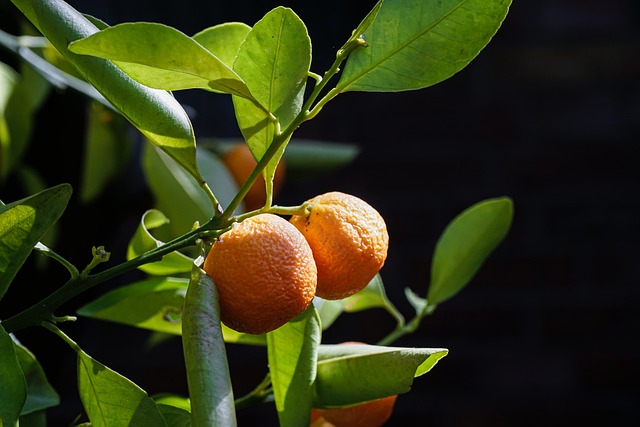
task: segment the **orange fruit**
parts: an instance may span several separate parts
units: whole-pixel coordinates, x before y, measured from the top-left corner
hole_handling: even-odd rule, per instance
[[[334,427],[378,427],[384,425],[390,418],[396,402],[397,395],[390,396],[346,407],[326,409],[312,409],[312,413],[311,417],[312,421],[311,426]]]
[[[308,200],[309,207],[305,215],[293,215],[289,220],[304,236],[309,243],[317,266],[318,274],[316,295],[324,299],[333,300],[345,298],[363,289],[381,269],[386,259],[389,239],[385,221],[376,209],[358,197],[340,192],[328,192]]]
[[[214,243],[206,257],[203,268],[215,283],[219,296],[221,320],[228,327],[239,332],[254,334],[262,334],[276,329],[303,312],[310,304],[315,294],[317,277],[317,270],[310,247],[300,232],[286,220],[274,214],[261,214],[245,219],[220,236]]]
[[[229,170],[236,184],[240,186],[244,183],[256,166],[257,162],[247,144],[243,142],[235,145],[223,154],[222,160]],[[261,208],[266,203],[266,188],[263,175],[261,174],[248,191],[244,199],[245,208],[249,211]],[[285,175],[285,165],[282,159],[276,168],[273,183],[273,192],[274,198],[282,186]]]

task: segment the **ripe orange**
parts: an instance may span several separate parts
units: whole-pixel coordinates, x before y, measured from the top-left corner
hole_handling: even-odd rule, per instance
[[[205,260],[203,268],[213,280],[218,290],[222,323],[239,332],[258,334],[269,332],[281,326],[301,313],[309,306],[315,294],[317,277],[317,270],[310,247],[300,232],[286,220],[273,214],[259,214],[234,225],[230,230],[221,235],[211,248]]]
[[[314,427],[379,427],[385,424],[391,416],[396,402],[397,395],[390,396],[346,407],[327,409],[312,409],[311,421],[311,426]]]
[[[246,143],[242,142],[236,144],[223,154],[222,160],[229,170],[236,184],[240,186],[245,182],[257,164],[257,162]],[[262,174],[254,183],[247,193],[244,199],[245,208],[249,211],[261,208],[266,203],[266,190],[264,178]],[[273,192],[274,196],[278,193],[284,181],[285,173],[285,165],[282,158],[276,169],[273,184]]]
[[[317,266],[318,276],[316,295],[322,298],[332,300],[345,298],[363,289],[379,271],[384,264],[387,254],[389,237],[384,219],[373,207],[358,197],[340,192],[329,192],[309,199],[310,206],[306,216],[294,214],[289,221],[302,233],[309,243]]]

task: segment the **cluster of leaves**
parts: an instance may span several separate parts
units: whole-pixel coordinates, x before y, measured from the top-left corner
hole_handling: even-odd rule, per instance
[[[4,295],[33,249],[52,257],[69,269],[70,280],[41,302],[0,323],[0,425],[46,425],[45,410],[60,402],[34,355],[19,343],[16,333],[39,324],[61,337],[77,354],[79,395],[92,425],[234,425],[238,408],[257,402],[273,401],[282,426],[309,424],[310,407],[335,407],[408,392],[414,379],[428,372],[449,350],[441,348],[406,348],[389,346],[399,337],[415,331],[424,317],[464,287],[509,231],[513,212],[511,200],[503,197],[481,201],[456,217],[442,233],[434,251],[431,280],[424,298],[407,288],[406,295],[416,314],[408,323],[387,297],[380,274],[361,292],[340,302],[316,299],[306,312],[282,327],[265,335],[239,334],[220,323],[215,285],[200,267],[205,249],[201,241],[218,236],[232,223],[259,212],[292,212],[273,204],[271,186],[277,163],[297,150],[291,136],[301,124],[314,118],[335,96],[352,91],[389,92],[422,89],[446,79],[465,67],[485,46],[498,29],[511,4],[508,0],[378,1],[338,51],[334,64],[322,75],[311,72],[311,42],[304,24],[291,9],[277,6],[252,26],[237,22],[216,25],[191,36],[163,24],[143,22],[110,25],[80,13],[61,0],[11,0],[43,37],[0,39],[30,65],[19,74],[6,67],[0,67],[0,172],[9,174],[27,148],[32,117],[50,83],[62,81],[87,95],[93,101],[88,137],[100,142],[91,156],[98,158],[116,144],[126,143],[121,126],[129,123],[146,138],[142,165],[157,205],[145,213],[127,248],[127,261],[94,274],[92,269],[110,258],[104,247],[93,248],[93,261],[81,271],[43,243],[44,234],[59,222],[71,197],[71,186],[63,183],[0,207],[0,299]],[[64,302],[97,285],[138,267],[149,278],[108,292],[74,313],[181,337],[190,395],[149,396],[143,389],[91,357],[57,326],[72,316],[59,317],[54,314]],[[171,92],[190,89],[231,96],[238,125],[258,164],[245,184],[237,188],[215,154],[196,139],[188,116]],[[376,345],[323,345],[322,334],[342,312],[355,312],[373,308],[385,308],[397,322],[395,330]],[[225,349],[226,344],[265,346],[269,362],[265,380],[247,396],[234,398]],[[88,161],[83,198],[97,197],[119,161],[111,165]],[[267,183],[267,203],[259,211],[245,212],[241,200],[260,173]],[[338,151],[330,165],[347,161],[352,152]],[[24,105],[19,102],[29,90],[34,94]],[[328,152],[319,143],[314,155]]]

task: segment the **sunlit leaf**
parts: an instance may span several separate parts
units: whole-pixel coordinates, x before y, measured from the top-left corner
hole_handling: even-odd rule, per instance
[[[267,334],[268,361],[271,380],[273,387],[276,407],[281,427],[309,425],[310,419],[312,389],[316,374],[316,356],[321,338],[321,334],[319,318],[312,304],[300,315],[279,328]]]
[[[320,318],[320,322],[323,330],[328,329],[343,312],[345,300],[344,299],[338,300],[326,300],[316,296],[313,301],[314,307],[315,305],[317,311]]]
[[[165,278],[152,278],[120,287],[104,294],[77,310],[78,315],[100,319],[145,329],[176,335],[180,335],[184,300],[188,284],[188,279],[167,277]]]
[[[142,255],[147,252],[163,245],[163,242],[155,238],[149,230],[157,228],[169,223],[168,218],[159,210],[152,209],[146,211],[143,215],[141,221],[128,246],[127,251],[127,261]],[[137,268],[149,274],[158,275],[169,275],[190,272],[193,264],[193,259],[177,251],[174,251],[162,257],[160,261],[144,264]]]
[[[185,301],[182,328],[182,340],[190,400],[192,424],[198,426],[227,427],[236,425],[236,417],[234,399],[225,346],[220,325],[220,310],[217,290],[211,278],[199,267],[194,265]]]
[[[0,178],[4,178],[11,169],[10,155],[11,145],[11,136],[8,123],[5,116],[10,97],[19,80],[19,76],[17,72],[4,63],[0,62]]]
[[[27,392],[27,384],[16,353],[14,343],[11,337],[0,324],[0,383],[3,387],[0,387],[0,425],[15,426],[26,400]]]
[[[378,346],[362,344],[342,344],[338,345],[321,345],[318,352],[317,378],[315,384],[314,407],[327,407],[342,406],[408,392],[411,388],[414,378],[425,374],[443,357],[447,355],[448,350],[437,348],[413,348]]]
[[[33,248],[47,230],[58,221],[65,209],[72,193],[71,187],[67,184],[61,184],[31,196],[6,205],[0,205],[0,299],[3,297],[13,279],[23,264]]]
[[[427,306],[427,300],[418,296],[415,292],[408,288],[405,288],[405,295],[407,300],[414,309],[418,315],[422,314]]]
[[[228,327],[222,322],[222,329],[223,335],[225,342],[236,344],[241,344],[267,346],[266,334],[251,334],[238,332]]]
[[[132,22],[119,24],[95,33],[83,39],[72,42],[69,46],[70,51],[78,54],[89,55],[111,60],[135,80],[147,86],[171,91],[196,88],[208,90],[213,89],[251,99],[251,95],[241,78],[227,65],[192,38],[172,27],[160,23],[144,22]]]
[[[114,64],[107,60],[95,57],[75,54],[69,51],[68,44],[73,41],[87,37],[98,32],[98,28],[88,19],[63,0],[12,0],[30,22],[34,24],[39,30],[77,71],[143,134],[178,162],[195,177],[200,177],[195,158],[195,138],[191,123],[186,113],[178,101],[167,91],[150,88],[134,81]]]
[[[345,300],[344,309],[347,312],[356,312],[372,308],[387,307],[390,303],[387,297],[380,274],[376,274],[367,286],[355,294],[349,297]]]
[[[427,296],[428,303],[433,306],[453,296],[468,284],[487,258],[505,237],[511,226],[513,215],[513,204],[510,198],[503,197],[481,201],[470,207],[457,216],[446,228],[438,240],[434,253],[431,272],[431,281]]]
[[[450,77],[468,65],[488,43],[498,30],[508,11],[511,0],[444,0],[434,1],[412,0],[385,0],[374,20],[364,33],[367,46],[358,48],[349,56],[337,86],[338,91],[398,91],[420,89],[433,85]]]
[[[88,107],[86,126],[83,170],[79,196],[82,202],[90,202],[100,196],[102,192],[111,182],[115,180],[128,164],[132,154],[133,142],[127,133],[126,123],[122,117],[104,106],[94,101]]]
[[[154,401],[149,397],[145,391],[128,379],[95,360],[84,352],[78,349],[77,356],[78,391],[84,408],[93,427],[126,426],[155,427],[166,426],[164,419]]]
[[[188,412],[190,412],[191,405],[190,404],[190,398],[170,393],[163,393],[157,395],[151,396],[157,404],[161,404],[178,408]]]
[[[256,159],[261,159],[273,140],[278,125],[271,119],[270,114],[276,118],[281,129],[286,128],[301,111],[305,87],[311,61],[311,42],[305,25],[291,9],[278,7],[269,12],[253,26],[239,50],[233,65],[234,70],[245,79],[250,91],[264,109],[245,99],[234,96],[233,101],[240,130]],[[287,144],[283,144],[264,170],[265,181],[271,182],[277,165]]]
[[[16,354],[26,381],[27,391],[27,396],[21,415],[31,414],[59,404],[60,399],[58,394],[49,382],[42,367],[32,352],[15,340],[14,340]]]
[[[251,29],[251,27],[243,23],[237,22],[229,22],[213,26],[199,32],[192,37],[196,41],[213,54],[221,61],[229,67],[233,67],[233,63],[240,47]]]

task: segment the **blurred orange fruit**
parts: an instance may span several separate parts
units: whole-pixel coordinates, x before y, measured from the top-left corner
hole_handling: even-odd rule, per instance
[[[390,396],[346,407],[327,409],[312,409],[311,422],[311,427],[378,427],[382,426],[388,421],[392,414],[396,401],[397,395]]]
[[[385,221],[376,209],[358,197],[340,192],[328,192],[308,200],[309,208],[305,215],[293,215],[289,220],[304,236],[311,247],[318,271],[318,277],[316,295],[324,299],[333,300],[345,298],[363,289],[381,269],[386,259],[389,239]]]
[[[237,143],[223,154],[222,159],[229,170],[236,184],[240,186],[244,183],[256,166],[257,162],[247,144],[243,142]],[[255,210],[263,207],[266,201],[266,187],[262,173],[256,180],[247,193],[244,199],[245,207],[247,211]],[[282,158],[276,168],[273,183],[273,193],[274,198],[280,190],[283,184],[285,176],[285,164]]]
[[[222,323],[239,332],[254,334],[262,334],[276,329],[303,312],[310,304],[316,292],[317,271],[311,250],[307,242],[298,230],[283,218],[272,214],[261,214],[245,219],[220,236],[211,248],[205,260],[203,268],[213,280],[218,290]]]

